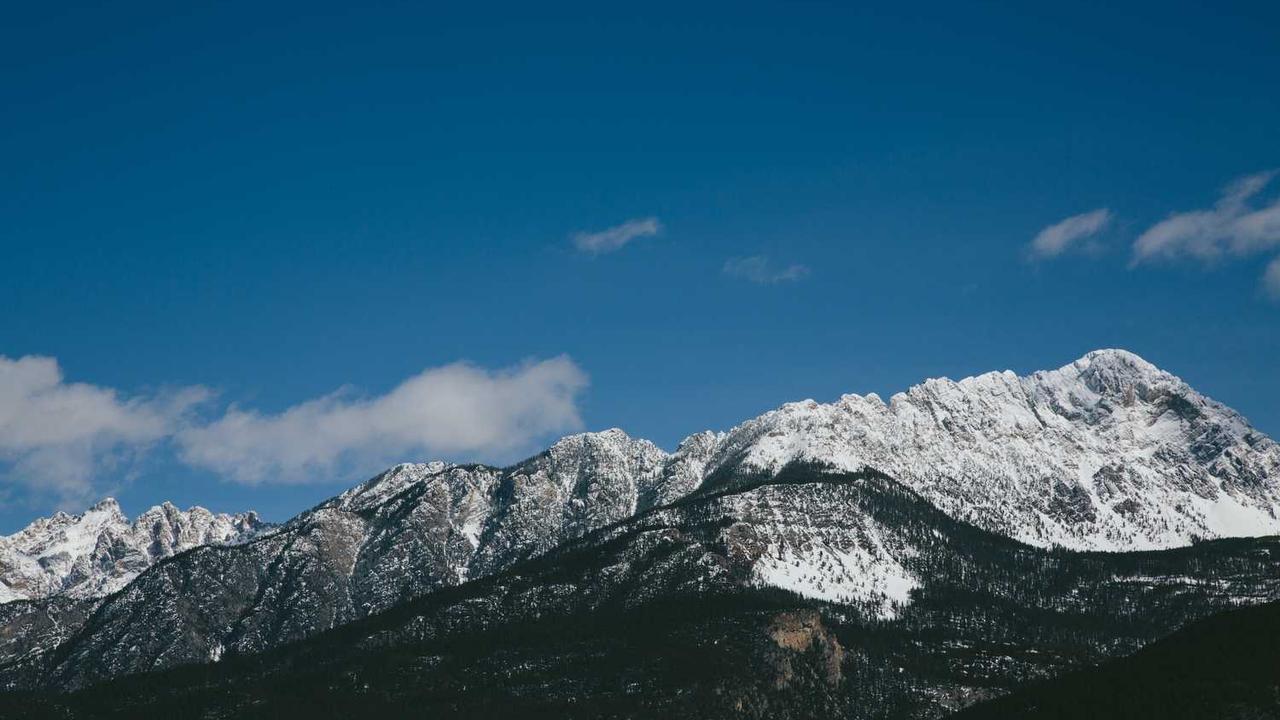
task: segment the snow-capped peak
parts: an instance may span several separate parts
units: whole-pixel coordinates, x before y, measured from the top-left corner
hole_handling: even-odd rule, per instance
[[[254,512],[232,515],[212,513],[198,506],[183,512],[169,502],[148,509],[131,523],[114,498],[104,498],[78,516],[59,511],[49,518],[37,519],[19,532],[0,538],[0,602],[39,598],[62,593],[76,597],[95,597],[108,594],[124,586],[136,575],[156,561],[198,545],[240,542],[256,534],[265,526]]]
[[[775,472],[791,461],[811,461],[851,470],[874,467],[908,484],[949,514],[1035,545],[1124,550],[1185,545],[1199,538],[1280,533],[1280,449],[1231,409],[1192,390],[1185,382],[1125,350],[1098,350],[1064,367],[1021,377],[1007,370],[958,380],[930,379],[883,402],[876,396],[845,395],[833,404],[791,403],[737,427],[719,444],[709,469],[735,464],[755,472]]]

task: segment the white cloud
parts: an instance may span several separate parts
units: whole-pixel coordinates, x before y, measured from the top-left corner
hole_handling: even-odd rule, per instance
[[[81,383],[67,383],[56,359],[31,355],[14,360],[0,355],[0,471],[7,482],[22,484],[37,492],[53,494],[71,504],[92,497],[94,482],[102,469],[131,461],[153,444],[174,432],[190,409],[210,395],[204,388],[190,387],[151,396],[126,397],[112,389]]]
[[[799,280],[809,274],[809,267],[799,264],[792,264],[782,267],[774,265],[767,256],[760,255],[732,258],[726,261],[723,267],[723,272],[729,275],[742,278],[758,284],[772,284]]]
[[[181,461],[239,482],[301,482],[370,474],[393,462],[443,454],[476,456],[487,459],[527,451],[538,438],[582,426],[577,402],[589,379],[570,358],[560,357],[493,372],[462,363],[424,370],[380,397],[362,397],[347,389],[306,401],[274,415],[232,406],[210,421],[198,418],[195,408],[213,395],[202,387],[189,387],[148,395],[129,395],[108,387],[66,381],[55,358],[33,356],[11,359],[0,355],[0,498],[11,489],[56,497],[66,507],[80,507],[142,467],[140,463],[156,445],[172,442]]]
[[[663,226],[655,216],[629,220],[619,225],[596,232],[581,232],[574,235],[572,241],[578,250],[595,255],[617,251],[632,241],[639,238],[655,236],[662,232]]]
[[[1245,256],[1280,248],[1280,199],[1275,199],[1259,208],[1253,209],[1249,203],[1277,176],[1275,170],[1240,178],[1229,185],[1213,208],[1174,214],[1145,231],[1133,244],[1133,265],[1153,260],[1187,257],[1203,261],[1216,260],[1224,255]]]
[[[494,372],[461,363],[430,369],[406,380],[385,395],[359,398],[346,389],[296,405],[276,415],[233,407],[212,424],[188,428],[177,435],[183,461],[241,482],[302,482],[332,479],[347,473],[369,473],[390,462],[444,454],[493,455],[525,450],[529,443],[545,435],[582,426],[576,399],[589,382],[585,373],[568,357],[561,357]]]
[[[1031,258],[1039,260],[1056,258],[1102,231],[1111,221],[1112,215],[1109,209],[1103,208],[1072,216],[1041,230],[1030,243],[1029,252]]]

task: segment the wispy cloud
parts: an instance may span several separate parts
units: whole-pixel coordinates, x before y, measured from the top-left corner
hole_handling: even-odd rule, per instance
[[[744,279],[759,284],[773,284],[800,280],[809,274],[809,268],[805,265],[793,263],[785,266],[776,265],[766,256],[758,255],[733,258],[726,261],[723,267],[723,273]]]
[[[577,398],[588,383],[587,375],[568,357],[559,357],[494,372],[462,363],[425,370],[383,395],[364,398],[347,389],[305,402],[271,415],[233,407],[211,424],[186,429],[177,436],[183,461],[244,483],[280,482],[297,483],[330,480],[354,473],[368,473],[384,464],[411,458],[462,453],[485,456],[526,450],[528,444],[539,437],[581,427]]]
[[[88,384],[67,382],[56,359],[32,355],[16,359],[0,356],[0,476],[6,483],[24,486],[38,494],[51,494],[65,503],[79,504],[93,496],[95,482],[104,470],[135,462],[146,450],[181,427],[191,409],[211,396],[206,389],[198,387],[181,388],[149,396],[127,396],[112,389]]]
[[[1035,260],[1045,260],[1058,257],[1070,250],[1077,248],[1106,228],[1112,220],[1112,214],[1109,209],[1101,208],[1092,211],[1072,216],[1044,228],[1033,238],[1028,248],[1029,257]]]
[[[1228,185],[1212,208],[1176,213],[1146,230],[1134,242],[1131,266],[1159,260],[1187,258],[1203,262],[1213,262],[1225,257],[1247,257],[1280,249],[1280,197],[1261,203],[1254,202],[1278,174],[1272,170],[1240,178]],[[1280,281],[1280,270],[1273,261],[1263,277],[1264,288],[1271,292]]]
[[[1263,286],[1264,290],[1271,299],[1280,301],[1280,256],[1276,256],[1268,265],[1264,274],[1263,281]]]
[[[639,238],[656,236],[662,232],[663,226],[656,216],[629,220],[619,225],[595,232],[578,232],[572,238],[573,244],[580,251],[594,255],[604,254],[616,251]]]

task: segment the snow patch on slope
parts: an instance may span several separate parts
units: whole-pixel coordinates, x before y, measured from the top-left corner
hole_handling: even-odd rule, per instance
[[[876,556],[860,548],[838,549],[826,546],[816,545],[804,548],[770,547],[753,567],[753,579],[757,584],[785,589],[807,597],[838,603],[862,602],[878,605],[880,619],[895,618],[897,608],[910,602],[910,592],[919,586],[919,581],[896,561]]]

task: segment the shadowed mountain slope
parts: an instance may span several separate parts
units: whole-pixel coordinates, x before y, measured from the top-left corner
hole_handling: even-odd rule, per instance
[[[1280,717],[1280,603],[1274,603],[1223,613],[1195,623],[1129,656],[1043,683],[1036,683],[1004,698],[977,706],[956,717],[966,720],[990,720],[1019,718],[1053,720],[1100,720],[1148,717],[1175,720],[1272,720]]]

